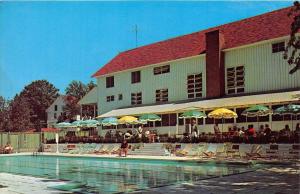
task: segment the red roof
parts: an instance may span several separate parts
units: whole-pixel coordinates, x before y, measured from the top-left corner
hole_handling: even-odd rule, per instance
[[[95,77],[116,72],[163,62],[198,55],[205,52],[205,33],[210,31],[219,30],[224,39],[224,49],[232,48],[257,42],[265,40],[272,39],[288,35],[290,32],[290,25],[292,21],[287,15],[291,7],[281,9],[253,17],[230,23],[212,28],[202,31],[177,37],[163,41],[144,46],[134,49],[122,52],[115,57],[92,76]]]

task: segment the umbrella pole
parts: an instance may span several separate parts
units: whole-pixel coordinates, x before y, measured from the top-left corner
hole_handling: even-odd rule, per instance
[[[221,139],[223,139],[223,127],[224,121],[224,117],[222,117],[222,126]]]
[[[259,116],[257,114],[257,121],[258,125],[257,130],[261,129],[260,128],[259,123]]]

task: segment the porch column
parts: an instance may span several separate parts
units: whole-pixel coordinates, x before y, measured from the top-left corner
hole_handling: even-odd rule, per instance
[[[270,128],[273,129],[272,126],[272,114],[269,114],[269,120]],[[268,106],[271,111],[272,109],[272,105],[271,104]]]
[[[176,135],[178,135],[179,131],[179,115],[180,114],[176,113]]]
[[[93,118],[97,117],[96,116],[96,110],[95,105],[96,107],[95,103],[93,107],[93,111],[94,115],[93,113],[94,117]]]
[[[233,108],[233,110],[236,114],[236,108]],[[234,118],[234,124],[236,124],[236,118]]]

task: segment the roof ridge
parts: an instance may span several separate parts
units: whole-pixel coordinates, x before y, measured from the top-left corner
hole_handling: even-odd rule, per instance
[[[275,10],[269,12],[265,12],[261,14],[245,18],[238,20],[223,24],[217,26],[209,27],[209,28],[198,31],[193,32],[182,35],[175,36],[167,39],[162,40],[148,44],[144,45],[134,48],[126,50],[119,52],[117,56],[123,53],[124,53],[135,50],[145,47],[164,42],[171,41],[171,40],[187,36],[195,34],[202,33],[207,31],[208,32],[216,28],[219,28],[225,26],[231,25],[234,23],[241,22],[247,20],[254,19],[252,18],[260,17],[264,15],[268,15],[273,13],[275,12],[279,12],[285,9],[291,8],[294,6],[291,6],[287,7]]]

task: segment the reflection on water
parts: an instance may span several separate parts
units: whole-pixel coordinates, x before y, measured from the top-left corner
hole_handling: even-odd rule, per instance
[[[36,157],[30,156],[18,156],[14,157],[0,157],[0,172],[15,173],[39,177],[72,181],[80,184],[80,188],[76,190],[79,193],[105,193],[128,192],[135,190],[185,182],[193,182],[200,179],[208,178],[214,176],[220,176],[252,170],[250,166],[242,165],[216,164],[212,162],[203,163],[187,162],[144,160],[111,159],[79,158],[40,156]]]

